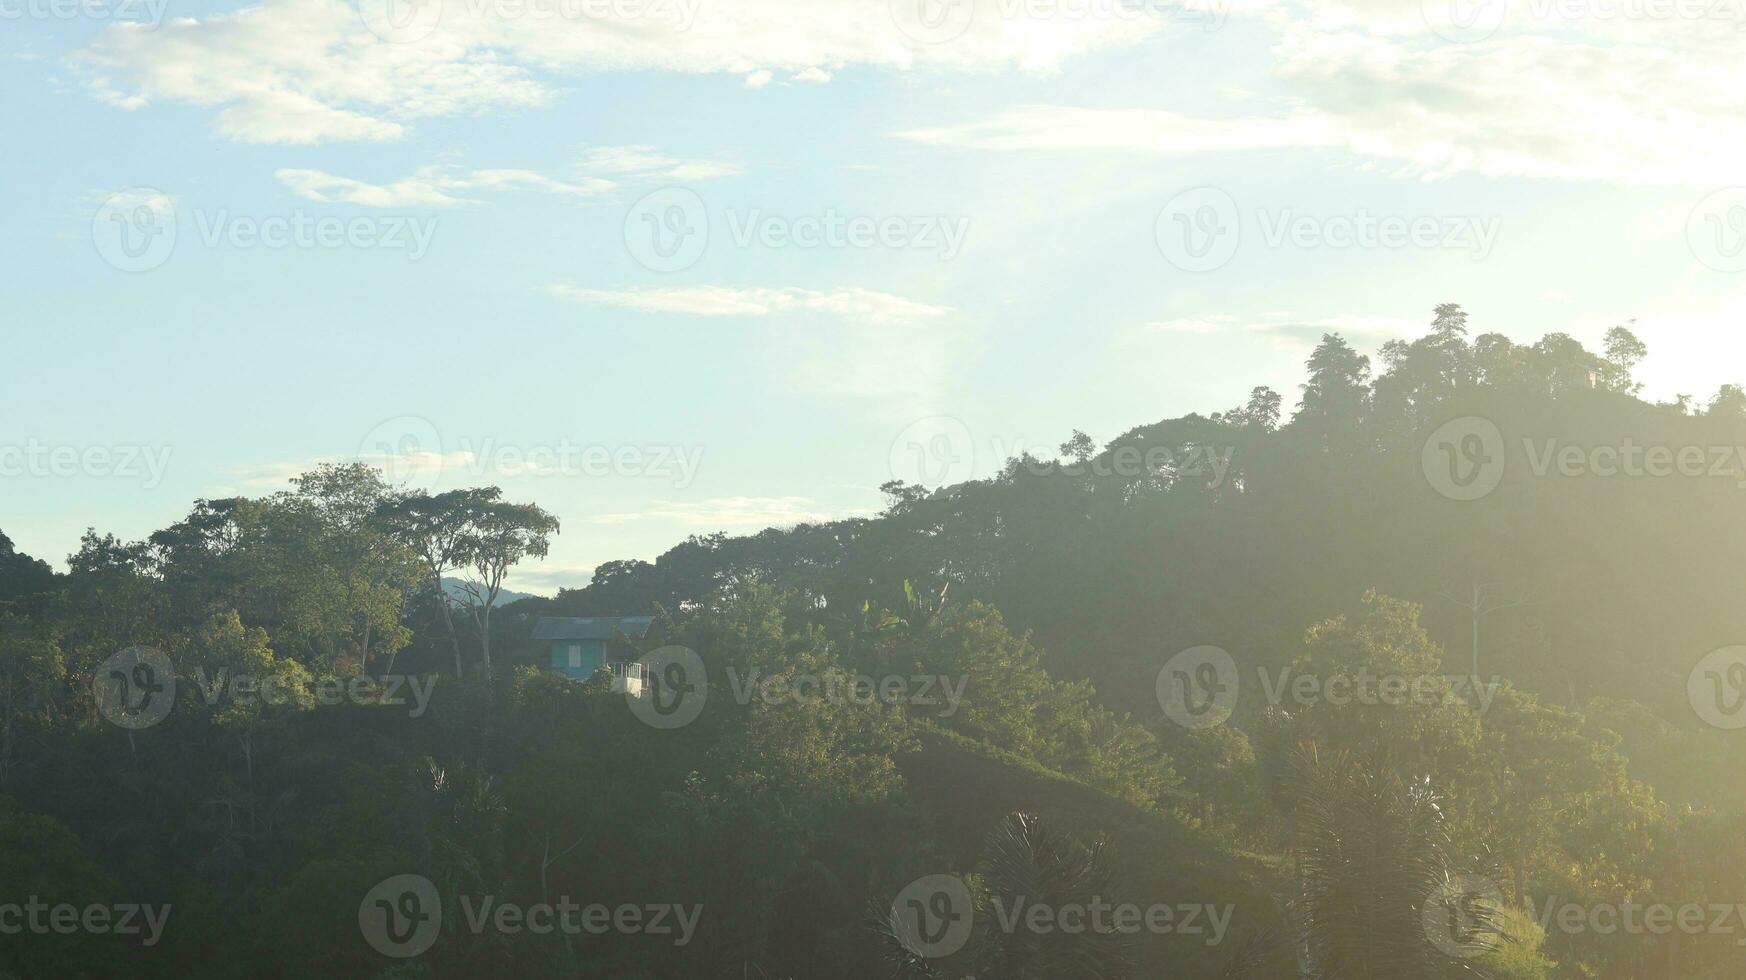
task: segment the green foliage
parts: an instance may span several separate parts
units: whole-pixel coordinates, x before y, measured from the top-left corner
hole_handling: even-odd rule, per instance
[[[55,576],[51,568],[45,562],[17,552],[11,539],[0,531],[0,604],[18,598],[49,591],[55,585]]]
[[[1310,748],[1298,756],[1299,804],[1295,850],[1304,891],[1299,912],[1314,976],[1400,978],[1473,976],[1465,957],[1434,944],[1428,921],[1436,918],[1435,908],[1427,914],[1426,904],[1462,872],[1451,862],[1452,841],[1436,795],[1429,782],[1407,783],[1378,761],[1362,762],[1342,754],[1323,755]],[[1473,916],[1478,933],[1495,927],[1482,912]]]
[[[1529,913],[1519,908],[1506,905],[1492,911],[1500,940],[1495,949],[1476,958],[1477,966],[1495,980],[1553,980],[1558,965],[1545,956],[1541,949],[1545,939],[1545,932]]]
[[[73,832],[53,818],[25,810],[15,799],[0,795],[0,866],[0,894],[8,904],[84,907],[118,901],[119,889]],[[97,980],[120,975],[128,956],[128,944],[124,937],[57,930],[45,913],[38,913],[36,929],[23,919],[8,920],[8,929],[0,932],[0,974],[24,977],[63,977],[72,980]]]
[[[177,927],[118,969],[106,944],[0,940],[0,972],[40,975],[232,976],[240,963],[285,976],[786,977],[884,975],[864,914],[920,875],[958,868],[989,898],[1038,888],[1070,896],[1092,887],[1228,901],[1238,909],[1226,949],[1144,935],[1122,950],[985,936],[980,971],[993,975],[1287,976],[1298,950],[1329,976],[1434,976],[1463,969],[1424,944],[1422,887],[1476,868],[1500,881],[1502,945],[1465,965],[1498,978],[1675,976],[1719,980],[1739,974],[1732,937],[1544,935],[1516,910],[1543,902],[1736,903],[1745,884],[1741,740],[1693,721],[1684,681],[1697,657],[1746,633],[1737,459],[1714,479],[1595,479],[1536,473],[1523,446],[1746,446],[1746,395],[1731,385],[1704,402],[1643,403],[1633,373],[1647,352],[1628,324],[1609,331],[1598,355],[1563,333],[1525,344],[1471,328],[1463,309],[1444,303],[1421,338],[1389,342],[1371,359],[1334,334],[1316,346],[1295,416],[1264,386],[1230,411],[1162,420],[1098,444],[1076,429],[1052,461],[1021,455],[989,479],[938,489],[889,483],[880,516],[687,540],[656,559],[604,562],[589,587],[496,608],[509,570],[546,555],[557,519],[486,486],[433,494],[394,490],[366,466],[321,466],[270,497],[206,500],[143,542],[89,531],[59,576],[0,536],[0,793],[0,885],[66,894],[174,900]],[[447,903],[487,893],[512,901],[701,902],[708,913],[686,946],[627,935],[508,935],[449,927],[432,951],[404,965],[365,945],[355,917],[364,890],[410,869],[430,877]],[[674,731],[644,725],[604,677],[576,684],[549,674],[527,638],[532,613],[657,616],[647,644],[683,643],[704,658],[709,699],[701,718]],[[162,648],[186,682],[171,717],[147,731],[125,732],[101,718],[91,683],[109,655],[136,644]],[[1242,696],[1226,726],[1189,731],[1160,717],[1155,680],[1174,652],[1213,642],[1237,662]],[[1445,421],[1491,419],[1505,435],[1506,477],[1484,500],[1449,501],[1424,480],[1424,440]],[[445,672],[428,711],[315,703],[318,681],[398,671]],[[792,696],[918,677],[932,684],[928,701]],[[1326,693],[1399,677],[1419,698],[1335,703]],[[281,696],[240,702],[206,683],[241,675]],[[1310,702],[1266,697],[1279,673],[1314,677]],[[915,975],[952,975],[941,964],[914,963]]]

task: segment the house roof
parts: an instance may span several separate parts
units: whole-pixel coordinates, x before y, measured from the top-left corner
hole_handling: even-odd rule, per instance
[[[537,620],[532,636],[533,640],[611,639],[620,632],[629,636],[640,636],[647,632],[653,621],[652,617],[644,616],[610,617],[542,617]]]

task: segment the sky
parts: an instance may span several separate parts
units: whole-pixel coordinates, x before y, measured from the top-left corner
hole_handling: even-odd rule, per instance
[[[0,351],[0,526],[22,550],[61,565],[87,526],[135,540],[184,516],[195,498],[268,494],[318,462],[365,459],[412,487],[496,484],[562,519],[548,560],[517,569],[509,586],[534,593],[584,585],[601,561],[654,557],[687,536],[876,512],[887,479],[939,484],[990,473],[1017,451],[1048,455],[1077,428],[1102,441],[1161,418],[1233,408],[1261,383],[1295,397],[1310,347],[1331,330],[1366,350],[1423,332],[1437,303],[1463,303],[1473,328],[1527,341],[1561,330],[1596,348],[1606,328],[1629,321],[1651,351],[1638,373],[1650,398],[1709,394],[1746,378],[1746,179],[1745,0],[1183,0],[18,0],[0,0]]]

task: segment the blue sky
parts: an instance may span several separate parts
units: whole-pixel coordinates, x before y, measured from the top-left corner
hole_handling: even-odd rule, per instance
[[[601,560],[654,556],[686,535],[872,511],[883,480],[986,475],[1010,450],[1052,448],[1077,427],[1103,441],[1138,423],[1237,404],[1256,383],[1294,395],[1310,343],[1336,329],[1367,350],[1424,326],[1437,302],[1464,303],[1475,327],[1526,340],[1560,329],[1594,345],[1607,327],[1633,318],[1652,355],[1640,371],[1653,398],[1738,383],[1746,298],[1746,191],[1736,161],[1746,138],[1746,37],[1737,5],[1634,2],[1222,3],[1179,8],[1137,0],[559,0],[273,1],[258,5],[167,0],[0,0],[0,100],[6,119],[0,320],[11,370],[0,392],[0,526],[27,552],[61,560],[87,525],[135,538],[178,519],[196,496],[270,492],[312,462],[364,457],[421,486],[496,483],[565,521],[550,558],[511,581],[534,592],[583,583]],[[684,247],[669,258],[650,251],[655,227]]]

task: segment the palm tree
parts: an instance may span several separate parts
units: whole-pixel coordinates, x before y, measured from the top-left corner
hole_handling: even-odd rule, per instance
[[[1432,928],[1450,892],[1467,899],[1450,862],[1450,839],[1440,801],[1426,779],[1408,783],[1383,761],[1361,762],[1343,753],[1321,754],[1311,744],[1299,749],[1294,760],[1298,806],[1295,841],[1302,892],[1298,910],[1307,976],[1321,980],[1422,980],[1426,978],[1475,978],[1485,976],[1469,960],[1489,949],[1489,936],[1496,933],[1489,907],[1469,900],[1457,908],[1467,930],[1456,947]]]
[[[978,876],[983,892],[977,901],[977,926],[967,958],[973,965],[969,980],[1058,980],[1066,978],[1117,980],[1129,975],[1128,943],[1123,935],[1110,931],[1056,929],[1044,933],[1015,927],[1031,908],[1085,908],[1111,895],[1115,865],[1106,843],[1100,840],[1088,847],[1070,835],[1054,830],[1033,814],[1013,813],[1002,819],[986,839]],[[939,966],[903,945],[896,921],[882,919],[878,924],[895,980],[940,980]]]
[[[1100,839],[1088,847],[1069,835],[1058,832],[1033,815],[1015,812],[1002,819],[985,841],[983,861],[978,869],[992,901],[1000,902],[1016,916],[1037,905],[1055,909],[1084,908],[1111,895],[1115,877],[1115,863],[1107,843]],[[1127,941],[1117,932],[1055,930],[1045,934],[1022,929],[1003,928],[999,917],[983,917],[978,960],[978,976],[1033,980],[1073,977],[1097,980],[1127,976],[1129,953]]]

